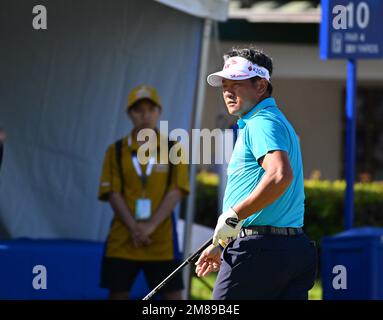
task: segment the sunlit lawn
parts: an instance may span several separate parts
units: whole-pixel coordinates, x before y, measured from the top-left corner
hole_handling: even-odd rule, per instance
[[[191,291],[191,299],[196,300],[211,300],[212,290],[207,286],[213,287],[216,279],[216,274],[211,273],[207,277],[201,278],[208,284],[206,285],[202,282],[195,276],[192,278]],[[315,284],[313,288],[309,293],[309,300],[322,300],[322,288],[319,279]]]

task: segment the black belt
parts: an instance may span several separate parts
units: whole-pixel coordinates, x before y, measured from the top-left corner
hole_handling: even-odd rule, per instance
[[[240,236],[243,237],[253,235],[273,235],[290,236],[294,236],[299,235],[304,233],[303,229],[301,228],[282,227],[264,226],[249,226],[247,227],[243,227],[240,232]]]

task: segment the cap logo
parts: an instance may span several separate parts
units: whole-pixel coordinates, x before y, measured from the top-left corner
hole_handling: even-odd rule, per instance
[[[234,229],[234,227],[235,229],[239,221],[238,219],[229,217],[230,218],[227,218],[225,222],[226,224],[227,225]]]
[[[265,70],[262,70],[264,69],[254,67],[253,70],[260,75],[260,76],[265,77],[267,76]]]
[[[136,94],[137,98],[151,97],[149,96],[151,96],[150,92],[147,87],[144,86],[138,90]]]
[[[213,86],[222,86],[222,79],[229,79],[236,80],[236,79],[240,80],[252,78],[257,76],[265,79],[270,82],[270,73],[268,69],[262,66],[260,66],[242,57],[231,57],[225,61],[223,69],[208,76],[208,83]]]
[[[250,75],[246,73],[242,73],[244,74],[230,74],[230,77],[233,78],[247,77]]]

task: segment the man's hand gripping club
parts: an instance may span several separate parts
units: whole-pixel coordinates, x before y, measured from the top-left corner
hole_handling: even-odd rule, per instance
[[[237,237],[239,233],[243,223],[243,221],[240,221],[236,212],[232,208],[228,208],[230,209],[223,213],[219,217],[215,229],[213,237],[213,245],[218,247],[218,244],[222,243],[226,244],[232,240],[232,239]]]
[[[236,238],[242,226],[243,221],[239,221],[238,215],[236,213],[231,207],[229,210],[220,215],[214,233],[213,239],[213,243],[207,248],[203,251],[198,260],[195,264],[196,266],[196,273],[198,277],[205,276],[211,272],[216,272],[219,270],[221,262],[220,258],[221,254],[221,250],[219,244],[224,247],[230,242],[232,238]]]

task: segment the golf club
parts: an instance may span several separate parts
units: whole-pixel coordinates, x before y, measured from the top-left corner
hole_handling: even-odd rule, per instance
[[[185,266],[190,263],[197,257],[211,244],[212,244],[212,238],[211,238],[205,242],[196,252],[191,255],[180,265],[167,277],[156,287],[148,294],[141,300],[148,300],[153,296],[170,280],[174,277],[176,273],[180,271]]]

